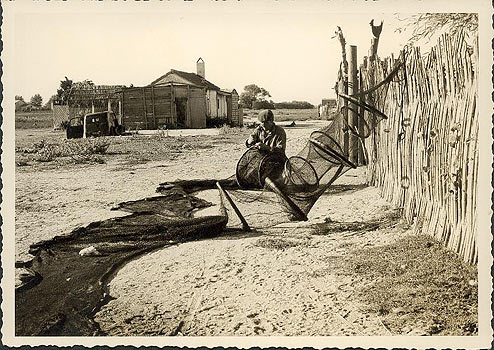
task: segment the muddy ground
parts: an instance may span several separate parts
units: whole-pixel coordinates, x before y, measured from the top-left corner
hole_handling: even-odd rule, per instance
[[[216,238],[185,243],[153,252],[129,262],[116,273],[109,286],[113,299],[94,318],[107,335],[383,335],[398,334],[421,335],[471,335],[477,333],[476,268],[465,265],[428,238],[413,235],[413,228],[399,219],[399,211],[381,198],[378,189],[365,186],[365,167],[348,172],[338,180],[333,189],[321,197],[309,214],[309,222],[287,223],[277,226],[256,222],[254,231],[228,233]],[[245,150],[244,141],[249,131],[225,128],[217,135],[171,137],[166,135],[117,137],[112,139],[106,153],[92,158],[60,157],[47,161],[36,160],[29,148],[43,139],[56,144],[63,143],[64,133],[47,130],[16,130],[16,260],[29,260],[28,248],[31,244],[64,234],[95,221],[129,214],[109,210],[119,203],[157,195],[155,191],[159,183],[181,179],[226,178],[234,173],[236,162]],[[294,155],[306,142],[310,133],[326,125],[328,121],[305,121],[286,129],[288,137],[287,156]],[[207,190],[196,195],[215,204],[219,203],[218,190]],[[251,212],[264,211],[262,203],[239,205],[248,218]],[[390,288],[397,285],[402,287],[384,300],[379,299],[379,288]],[[239,227],[239,221],[230,210],[230,227]],[[215,205],[208,212],[218,211]]]

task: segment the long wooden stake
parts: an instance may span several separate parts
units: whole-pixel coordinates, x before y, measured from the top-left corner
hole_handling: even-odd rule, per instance
[[[350,45],[349,65],[348,80],[348,95],[354,95],[358,93],[358,80],[357,76],[358,72],[357,67],[357,46],[353,45]],[[357,136],[352,133],[349,133],[349,152],[348,157],[352,163],[359,165],[358,153],[359,149],[359,144]],[[349,113],[347,121],[349,126],[351,126],[354,130],[358,130],[358,114],[356,109],[352,108]]]
[[[229,195],[222,187],[219,182],[216,182],[216,185],[220,191],[225,197],[228,201],[234,210],[236,214],[240,220],[242,224],[243,230],[250,232],[252,230],[241,213]]]
[[[270,189],[278,195],[279,195],[282,200],[289,206],[295,216],[296,219],[302,221],[308,221],[308,219],[305,213],[303,213],[301,209],[285,194],[281,191],[275,183],[268,177],[266,177],[265,182],[270,188]]]

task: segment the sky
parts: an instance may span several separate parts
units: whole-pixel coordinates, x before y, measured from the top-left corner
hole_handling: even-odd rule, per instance
[[[205,63],[206,79],[222,88],[235,89],[241,94],[245,85],[256,84],[268,90],[275,102],[301,100],[317,104],[324,98],[333,97],[337,71],[341,58],[341,45],[334,35],[337,26],[341,26],[348,45],[357,45],[359,63],[369,50],[372,36],[369,23],[372,18],[377,22],[385,21],[379,45],[379,55],[385,57],[393,53],[397,54],[406,42],[409,31],[399,34],[394,31],[401,24],[393,13],[335,13],[332,7],[325,5],[297,7],[288,3],[278,6],[276,2],[270,2],[271,6],[236,6],[223,7],[194,5],[141,7],[136,12],[121,6],[117,11],[101,10],[96,6],[87,6],[76,11],[69,7],[50,11],[47,7],[16,12],[14,28],[15,93],[28,100],[38,92],[45,102],[55,93],[65,76],[77,82],[88,78],[96,84],[110,85],[115,84],[144,86],[172,69],[196,73],[196,61],[201,56]]]

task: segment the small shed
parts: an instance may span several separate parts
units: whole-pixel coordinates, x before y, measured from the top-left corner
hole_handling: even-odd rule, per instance
[[[319,116],[320,118],[329,117],[333,109],[337,107],[337,102],[335,98],[330,98],[328,99],[322,99],[322,101],[318,109]]]
[[[229,125],[239,126],[243,126],[243,111],[239,104],[239,96],[236,90],[234,89],[232,90],[223,90],[228,94],[226,99],[227,105],[227,117]]]
[[[322,101],[321,105],[326,106],[328,106],[330,108],[335,108],[337,106],[337,102],[335,98],[330,98],[328,99],[322,99]]]

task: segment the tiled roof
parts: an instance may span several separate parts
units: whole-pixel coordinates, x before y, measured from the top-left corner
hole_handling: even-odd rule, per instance
[[[154,81],[149,85],[154,85],[158,84],[160,80],[171,74],[175,74],[180,77],[186,80],[192,84],[197,86],[204,87],[211,90],[220,90],[220,88],[214,84],[194,73],[190,73],[176,70],[172,69],[172,70]]]

